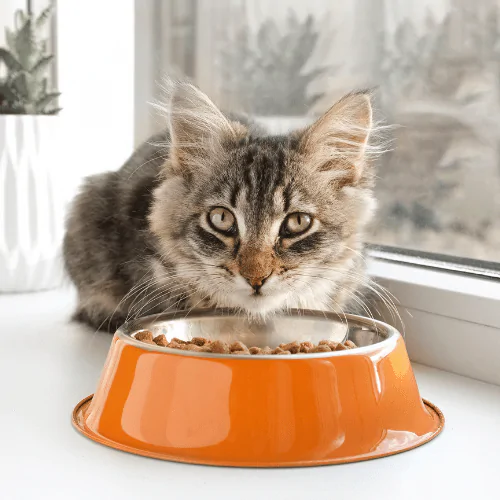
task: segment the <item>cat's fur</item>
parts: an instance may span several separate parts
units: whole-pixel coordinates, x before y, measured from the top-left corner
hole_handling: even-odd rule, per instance
[[[361,92],[348,95],[333,106],[312,127],[284,136],[270,136],[242,121],[226,118],[200,90],[185,82],[171,86],[168,102],[169,129],[141,146],[120,170],[89,177],[76,199],[68,220],[64,248],[66,267],[78,290],[78,305],[75,317],[97,328],[113,330],[128,318],[179,308],[230,307],[258,316],[293,307],[341,311],[359,302],[355,294],[366,278],[362,257],[364,228],[373,214],[372,173],[368,160],[372,113],[369,95]],[[226,207],[236,216],[238,232],[229,238],[214,231],[206,219],[211,207]],[[304,212],[314,217],[311,229],[297,238],[280,238],[280,227],[288,213]],[[251,279],[270,275],[257,293],[247,282]]]

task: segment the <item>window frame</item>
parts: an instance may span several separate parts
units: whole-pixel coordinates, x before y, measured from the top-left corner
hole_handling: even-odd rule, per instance
[[[397,300],[397,308],[405,326],[404,333],[409,356],[413,361],[480,380],[500,385],[500,280],[463,273],[444,268],[446,264],[443,260],[439,268],[431,268],[427,265],[410,264],[397,260],[397,254],[389,258],[382,258],[380,253],[369,251],[368,268],[370,276],[387,289]],[[382,311],[382,318],[402,330],[401,325],[386,311]]]
[[[400,247],[375,244],[370,243],[367,245],[371,256],[382,260],[394,262],[402,262],[411,265],[434,269],[442,269],[451,272],[455,272],[468,275],[475,275],[480,277],[500,279],[500,262],[492,262],[488,261],[424,251],[416,249],[412,249]]]

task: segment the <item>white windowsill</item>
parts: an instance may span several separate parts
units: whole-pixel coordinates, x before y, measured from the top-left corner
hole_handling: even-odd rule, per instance
[[[103,333],[94,334],[85,327],[67,322],[74,302],[72,291],[60,290],[26,295],[0,295],[0,308],[2,344],[0,351],[0,376],[3,383],[0,404],[0,427],[4,429],[0,457],[0,490],[5,500],[42,498],[59,499],[118,498],[122,500],[146,498],[256,499],[292,499],[353,498],[415,499],[426,498],[496,498],[497,451],[500,446],[500,387],[415,364],[414,368],[421,394],[442,409],[447,420],[445,430],[438,438],[419,448],[396,456],[355,464],[298,469],[237,469],[184,465],[148,459],[116,451],[91,442],[72,429],[70,418],[73,407],[80,399],[94,391],[111,341],[111,335]]]
[[[485,279],[469,275],[465,276],[442,270],[436,270],[375,259],[370,259],[369,268],[371,276],[388,289],[398,300],[398,310],[405,325],[407,347],[411,359],[420,363],[500,385],[500,281],[491,279]],[[401,325],[385,314],[384,319],[401,329]]]

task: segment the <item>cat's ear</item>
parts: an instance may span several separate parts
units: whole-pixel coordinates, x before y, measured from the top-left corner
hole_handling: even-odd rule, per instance
[[[171,141],[170,152],[170,166],[176,173],[189,175],[198,169],[202,169],[209,163],[213,164],[224,152],[224,148],[227,143],[236,139],[236,133],[229,121],[208,97],[194,86],[188,83],[183,82],[172,84],[168,92],[169,96],[169,105],[168,112]]]
[[[356,183],[362,176],[366,161],[368,142],[373,125],[373,116],[369,92],[357,92],[345,96],[336,103],[320,118],[303,132],[300,145],[307,167],[322,172],[328,172],[334,180],[343,185]]]

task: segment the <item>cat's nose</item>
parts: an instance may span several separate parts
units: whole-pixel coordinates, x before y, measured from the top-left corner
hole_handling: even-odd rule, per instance
[[[264,284],[267,279],[271,276],[272,272],[272,271],[266,276],[257,277],[251,276],[246,276],[242,275],[243,277],[257,293],[258,292]]]

